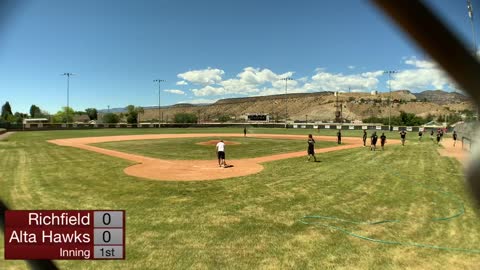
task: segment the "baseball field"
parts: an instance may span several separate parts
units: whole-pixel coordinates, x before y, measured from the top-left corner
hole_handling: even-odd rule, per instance
[[[318,162],[306,162],[307,130],[249,128],[246,139],[239,128],[188,128],[184,129],[118,129],[18,132],[0,142],[0,197],[13,209],[126,209],[126,261],[55,261],[61,269],[358,269],[475,269],[480,265],[480,222],[464,185],[463,166],[457,159],[440,155],[436,144],[425,138],[420,142],[413,133],[408,134],[406,146],[399,145],[397,132],[388,133],[385,151],[371,151],[361,143],[361,131],[343,131],[343,145],[336,144],[335,130],[314,132]],[[232,168],[219,168],[215,156],[215,143],[221,139],[226,141],[226,161]],[[24,261],[8,261],[1,259],[0,269],[26,269]],[[3,259],[4,237],[0,234],[0,255]]]

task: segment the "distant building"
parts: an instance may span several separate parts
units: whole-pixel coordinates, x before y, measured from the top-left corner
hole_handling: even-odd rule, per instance
[[[247,120],[250,122],[269,122],[270,118],[268,114],[264,114],[257,113],[253,114],[247,114]]]
[[[88,123],[90,120],[88,116],[89,115],[74,115],[73,118],[73,122],[76,123]]]
[[[431,121],[427,123],[422,126],[423,127],[427,129],[430,128],[428,129],[433,129],[444,128],[446,125],[439,123],[435,121]]]
[[[372,95],[377,95],[378,93],[378,91],[377,90],[373,90],[369,93]]]
[[[46,118],[32,118],[28,119],[23,119],[23,124],[36,124],[43,123],[47,123],[50,121]]]

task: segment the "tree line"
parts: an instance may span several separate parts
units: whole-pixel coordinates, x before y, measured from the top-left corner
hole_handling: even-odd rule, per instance
[[[87,115],[90,120],[97,120],[98,114],[97,109],[93,108],[88,108],[83,111],[75,111],[69,107],[64,107],[55,114],[52,115],[38,106],[34,104],[31,105],[28,113],[17,112],[13,113],[12,107],[8,101],[3,104],[1,108],[0,123],[7,123],[18,124],[22,123],[24,119],[32,119],[45,118],[49,121],[53,123],[58,123],[73,122],[75,116],[82,115]]]
[[[460,114],[456,113],[452,113],[445,116],[443,115],[436,117],[430,114],[425,117],[420,117],[412,113],[408,113],[400,110],[400,116],[392,116],[390,119],[390,124],[394,126],[420,126],[432,121],[435,120],[441,123],[445,122],[449,125],[456,123],[463,120]],[[376,117],[372,116],[363,120],[364,123],[380,123],[384,125],[389,125],[389,117]]]

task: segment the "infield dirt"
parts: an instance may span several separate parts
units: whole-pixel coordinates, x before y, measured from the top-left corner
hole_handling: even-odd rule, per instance
[[[129,175],[153,180],[172,181],[194,181],[224,179],[229,178],[250,175],[260,172],[264,168],[261,163],[290,158],[306,156],[306,151],[300,151],[246,159],[228,160],[228,148],[226,149],[227,157],[227,164],[234,166],[226,169],[219,167],[216,160],[168,160],[152,158],[98,147],[89,144],[106,142],[136,140],[150,140],[174,138],[223,137],[243,137],[243,134],[148,134],[146,135],[110,136],[77,138],[50,140],[49,142],[57,145],[73,147],[91,151],[131,161],[138,163],[124,169],[124,172]],[[342,145],[331,147],[315,149],[315,153],[322,153],[347,149],[362,147],[363,143],[360,137],[342,137]],[[248,135],[255,138],[306,140],[306,135],[285,135],[263,134]],[[336,141],[336,137],[328,136],[315,136],[316,141]],[[390,144],[397,144],[401,141],[392,139],[387,142]]]

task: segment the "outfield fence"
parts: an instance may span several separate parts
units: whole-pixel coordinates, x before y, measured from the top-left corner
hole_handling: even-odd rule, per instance
[[[471,151],[472,148],[474,144],[478,143],[478,137],[476,133],[477,127],[479,126],[478,122],[468,122],[466,123],[462,123],[455,126],[454,130],[457,134],[458,137],[461,138],[462,144],[462,149],[466,150]]]
[[[249,123],[163,123],[159,125],[159,123],[140,123],[136,124],[118,123],[100,123],[96,124],[80,123],[73,123],[69,124],[63,123],[40,123],[20,124],[4,123],[0,124],[0,128],[5,128],[6,130],[17,131],[51,130],[60,130],[95,129],[118,128],[196,128],[219,127],[226,127],[241,128],[245,127],[272,128],[285,128],[285,123],[259,123],[251,122]],[[333,130],[365,130],[388,131],[390,127],[383,125],[366,123],[362,124],[318,123],[289,123],[286,128],[293,129]],[[405,130],[408,132],[417,132],[421,130],[425,132],[430,131],[432,128],[425,128],[418,126],[392,126],[391,131],[396,131]]]

